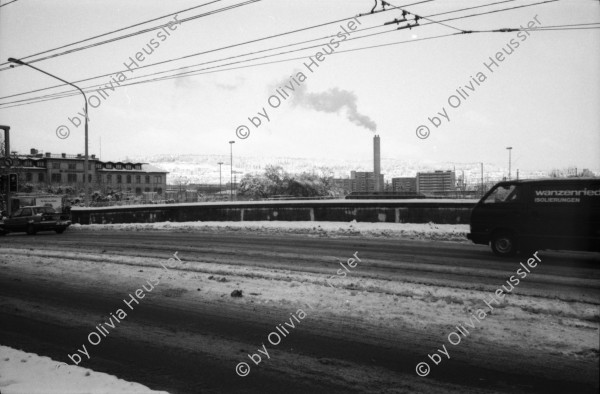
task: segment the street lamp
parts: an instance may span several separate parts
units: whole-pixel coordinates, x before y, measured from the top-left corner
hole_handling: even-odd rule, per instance
[[[219,168],[219,196],[221,195],[222,187],[222,173],[221,171],[223,162],[218,162]]]
[[[0,152],[4,155],[4,160],[10,163],[9,159],[10,155],[10,126],[0,125],[0,130],[4,130],[4,152]],[[10,177],[10,172],[9,170],[7,177],[5,185],[1,185],[5,188],[6,194],[6,210],[8,215],[12,214],[11,213],[11,208]],[[0,213],[0,220],[2,216]],[[6,165],[8,169],[8,164],[6,164]]]
[[[230,172],[230,199],[232,202],[233,198],[233,173],[232,154],[232,147],[235,142],[236,141],[229,141],[230,147]]]
[[[45,74],[71,86],[75,88],[83,95],[85,103],[85,145],[84,168],[84,205],[88,207],[88,139],[88,101],[84,91],[75,85],[54,75],[47,72],[29,64],[21,60],[12,58],[8,58],[9,62],[30,67],[31,68]],[[12,64],[11,67],[15,67]]]
[[[483,162],[480,163],[481,167],[481,194],[483,197],[484,191],[484,183]]]
[[[508,179],[511,180],[511,155],[512,147],[506,147],[506,148],[509,152],[509,164]]]

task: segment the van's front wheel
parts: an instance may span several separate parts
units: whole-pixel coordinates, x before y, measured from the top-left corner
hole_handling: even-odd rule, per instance
[[[515,236],[509,232],[497,232],[492,236],[491,241],[491,247],[493,252],[497,255],[502,257],[506,257],[515,256],[517,249],[517,244]]]

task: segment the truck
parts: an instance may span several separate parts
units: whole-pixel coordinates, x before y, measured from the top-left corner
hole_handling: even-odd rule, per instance
[[[11,205],[12,211],[11,213],[24,206],[49,206],[53,207],[57,211],[61,211],[64,205],[64,196],[59,195],[37,194],[16,194],[11,197]]]
[[[512,256],[519,252],[525,254],[538,250],[548,249],[561,250],[600,251],[600,178],[567,178],[563,179],[520,180],[499,182],[486,193],[471,211],[470,228],[467,238],[477,244],[490,245],[493,252],[500,257]]]

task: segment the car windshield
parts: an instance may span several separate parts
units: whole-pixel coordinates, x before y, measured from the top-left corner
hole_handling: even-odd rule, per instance
[[[501,185],[494,189],[487,197],[484,201],[485,204],[496,203],[504,203],[517,201],[518,197],[518,192],[519,188],[515,184],[511,185]]]

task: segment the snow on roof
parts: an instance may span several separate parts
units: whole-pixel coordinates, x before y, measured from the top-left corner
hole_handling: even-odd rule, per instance
[[[167,173],[169,172],[157,167],[150,164],[143,164],[142,167],[143,170],[149,172],[160,172]]]

